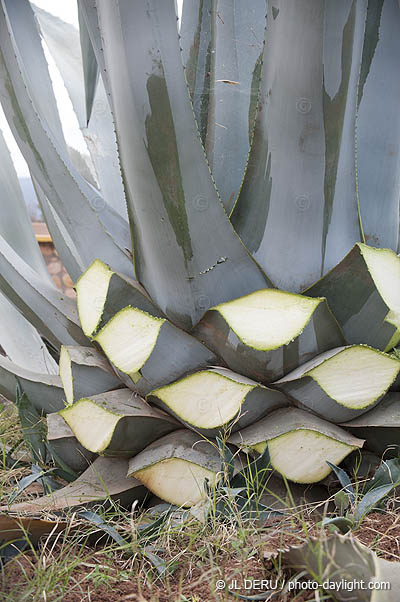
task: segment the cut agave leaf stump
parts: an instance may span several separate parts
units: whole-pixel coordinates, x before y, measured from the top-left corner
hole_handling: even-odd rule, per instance
[[[96,454],[88,450],[81,445],[68,425],[59,413],[52,413],[47,415],[47,438],[50,448],[68,467],[77,472],[83,472],[96,458]]]
[[[289,401],[286,396],[278,391],[263,386],[249,379],[224,368],[211,368],[187,376],[178,381],[154,390],[147,396],[147,400],[171,413],[187,426],[209,437],[214,437],[223,432],[232,432],[247,426],[276,409],[289,405]]]
[[[340,263],[329,271],[324,277],[305,291],[307,295],[326,298],[331,309],[342,328],[346,339],[349,344],[358,344],[363,343],[383,351],[388,351],[397,345],[400,339],[400,259],[393,250],[385,249],[379,249],[371,247],[362,243],[357,243]]]
[[[306,361],[327,350],[344,344],[344,337],[324,298],[315,299],[272,289],[263,289],[251,294],[210,308],[192,333],[223,359],[230,368],[255,380],[269,383],[283,376]]]
[[[336,464],[364,442],[353,435],[365,435],[368,447],[380,453],[399,442],[398,394],[383,396],[389,387],[400,390],[399,361],[383,354],[400,342],[399,176],[398,105],[400,86],[396,73],[399,43],[396,34],[400,13],[398,1],[333,3],[304,0],[267,3],[185,1],[181,30],[178,35],[174,0],[79,1],[82,55],[74,48],[74,74],[59,48],[73,48],[63,35],[78,42],[78,33],[58,22],[56,41],[40,16],[42,33],[64,79],[97,169],[112,163],[110,183],[106,173],[97,173],[99,185],[89,183],[70,159],[35,18],[29,0],[0,0],[0,101],[32,176],[32,181],[60,259],[76,283],[77,303],[55,288],[47,273],[26,212],[13,207],[20,195],[5,144],[0,179],[5,218],[0,229],[0,297],[18,314],[44,358],[30,362],[28,344],[19,353],[11,321],[4,315],[0,337],[0,392],[15,401],[18,384],[39,413],[48,414],[48,437],[55,454],[80,470],[95,454],[131,456],[128,470],[167,502],[189,506],[205,497],[205,478],[211,486],[219,480],[220,456],[216,443],[201,438],[230,430],[232,442],[256,455],[267,449],[276,472],[300,483],[314,483],[330,472],[327,460]],[[64,508],[113,496],[130,502],[146,493],[140,482],[126,477],[128,459],[99,457],[73,485],[37,501],[33,509]],[[59,377],[53,374],[54,357],[62,345]],[[181,422],[146,403],[137,393],[176,416]],[[275,284],[297,292],[307,287],[306,296],[269,288]],[[393,250],[369,247],[360,240],[390,246]],[[29,511],[33,505],[23,503],[12,508]],[[324,419],[344,423],[350,433]],[[3,342],[13,340],[12,354]]]
[[[152,493],[166,501],[177,506],[191,507],[206,497],[205,479],[207,479],[210,487],[214,486],[218,480],[221,467],[221,461],[217,446],[188,430],[179,430],[156,441],[129,461],[128,475],[136,478],[144,484]]]
[[[398,457],[400,449],[400,393],[393,392],[387,394],[379,404],[367,413],[341,425],[344,428],[355,436],[360,437],[366,440],[365,447],[369,449],[380,457],[384,454],[384,458]]]
[[[157,317],[163,317],[162,313],[153,303],[143,288],[138,282],[121,273],[114,272],[105,264],[98,259],[93,262],[76,283],[77,301],[80,321],[84,333],[89,337],[93,336],[118,312],[128,306],[132,306],[147,312],[151,315]]]
[[[142,399],[128,389],[121,389],[88,398],[84,398],[62,410],[60,414],[67,423],[80,443],[91,452],[109,456],[132,456],[143,450],[149,444],[158,438],[179,428],[179,424],[175,419],[161,411],[151,407]]]
[[[62,381],[65,393],[67,403],[71,404],[75,401],[85,396],[94,395],[120,388],[122,385],[104,356],[94,349],[90,347],[68,346],[62,346],[60,354],[59,369],[60,377]]]
[[[305,411],[294,408],[287,408],[276,411],[243,430],[232,435],[228,441],[242,449],[250,451],[254,455],[263,453],[268,445],[272,467],[289,480],[303,484],[318,482],[325,478],[331,471],[327,461],[337,465],[352,451],[363,446],[364,441],[348,434],[345,430]]]
[[[319,415],[323,418],[335,423],[350,420],[366,412],[378,404],[396,378],[400,370],[400,361],[386,354],[362,345],[330,350],[308,362],[273,384],[298,403]]]
[[[170,323],[165,319],[152,316],[145,312],[133,307],[126,307],[115,315],[94,338],[95,342],[99,344],[127,386],[144,396],[154,388],[165,385],[190,372],[215,364],[217,360],[213,353],[203,345],[199,341]]]
[[[9,399],[15,401],[15,394],[18,380],[23,390],[27,395],[39,413],[47,413],[56,412],[65,406],[65,394],[63,389],[61,380],[58,375],[52,374],[41,374],[33,372],[15,364],[0,354],[0,393]]]

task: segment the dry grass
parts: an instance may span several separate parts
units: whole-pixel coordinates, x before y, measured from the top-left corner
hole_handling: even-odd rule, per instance
[[[108,524],[115,527],[128,543],[125,547],[120,547],[89,524],[71,515],[66,531],[42,540],[38,547],[28,546],[24,552],[8,563],[0,574],[0,600],[11,602],[114,602],[126,600],[141,602],[204,602],[236,600],[228,591],[216,589],[218,580],[224,580],[227,585],[235,579],[242,595],[260,594],[260,586],[252,590],[242,586],[250,584],[247,580],[270,580],[279,583],[290,575],[281,568],[279,550],[303,543],[309,536],[326,537],[327,531],[318,525],[321,513],[327,508],[325,503],[287,509],[284,517],[271,519],[261,525],[254,522],[243,522],[233,511],[231,520],[223,522],[217,519],[201,522],[187,513],[176,513],[170,516],[148,548],[165,562],[167,572],[161,579],[144,550],[145,546],[137,537],[136,524],[155,519],[144,513],[134,515],[114,505],[106,511],[99,509]],[[400,560],[400,520],[396,512],[397,503],[392,497],[385,511],[368,515],[354,536],[388,560]],[[2,413],[1,434],[2,445],[12,446],[22,438],[14,406],[7,406]],[[4,502],[20,478],[29,472],[29,468],[0,469],[0,496]],[[326,594],[310,591],[299,594],[274,595],[273,602],[316,600],[331,600]],[[40,486],[33,484],[18,499],[33,497],[40,493]],[[20,450],[26,452],[22,445]]]

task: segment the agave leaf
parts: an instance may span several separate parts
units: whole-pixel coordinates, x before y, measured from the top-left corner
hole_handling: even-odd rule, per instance
[[[355,127],[358,83],[365,23],[366,2],[321,3],[317,1],[300,0],[292,3],[281,1],[269,3],[267,18],[268,23],[259,107],[247,169],[238,201],[232,216],[232,223],[246,246],[277,287],[296,292],[303,290],[338,262],[355,242],[362,240],[356,195],[355,154]],[[298,241],[288,247],[287,240]]]
[[[366,491],[369,482],[377,469],[381,464],[382,458],[376,454],[365,449],[357,450],[352,454],[349,455],[343,462],[343,466],[346,470],[348,474],[352,475],[355,479],[363,481],[361,491]],[[365,448],[369,447],[368,446],[366,441]]]
[[[357,505],[354,512],[354,520],[360,522],[364,517],[367,514],[378,507],[380,503],[395,487],[399,485],[399,483],[393,483],[395,484],[384,485],[371,489],[363,496],[361,500]]]
[[[360,602],[396,602],[400,585],[400,563],[388,561],[377,557],[374,552],[360,543],[349,535],[333,535],[328,538],[319,540],[311,539],[298,547],[294,547],[282,552],[281,565],[299,571],[305,570],[307,574],[322,585],[324,583],[328,585],[327,592],[331,592],[334,587],[335,599],[339,602],[349,602],[356,599]],[[354,584],[359,583],[360,587],[353,591],[347,584]],[[381,584],[389,582],[389,588]],[[362,581],[365,587],[361,587]]]
[[[48,284],[52,281],[46,267],[32,228],[26,205],[22,193],[11,157],[3,136],[0,130],[0,201],[2,209],[2,218],[0,222],[0,234],[12,247]],[[18,311],[7,299],[4,295],[0,294],[0,314],[2,318],[2,327],[0,337],[0,345],[8,357],[14,362],[35,371],[42,372],[55,372],[55,363],[46,348],[37,331]]]
[[[120,546],[125,546],[129,545],[127,541],[115,530],[115,528],[105,522],[99,515],[92,511],[81,511],[77,513],[78,517],[84,519],[93,524],[113,538]]]
[[[97,61],[87,27],[86,22],[78,5],[79,27],[80,40],[82,53],[82,61],[84,74],[86,107],[86,125],[88,125],[91,116],[96,89],[98,80],[99,72]]]
[[[252,135],[260,82],[260,74],[263,50],[266,9],[266,0],[260,0],[247,5],[238,0],[230,2],[219,0],[212,2],[192,0],[184,3],[181,30],[181,42],[188,83],[197,122],[217,188],[229,216],[236,201],[244,173]]]
[[[343,427],[354,435],[365,439],[367,448],[376,453],[380,458],[384,453],[386,457],[397,457],[400,444],[400,397],[399,393],[388,393],[380,403],[370,411],[348,422],[342,424]]]
[[[363,345],[355,345],[330,350],[308,362],[273,384],[301,406],[309,409],[327,420],[337,423],[354,418],[370,410],[378,404],[398,375],[400,368],[400,361],[376,350]]]
[[[102,257],[126,273],[131,273],[131,261],[129,256],[130,238],[127,224],[82,177],[71,164],[64,141],[61,141],[51,121],[47,119],[47,108],[49,103],[55,102],[54,97],[48,95],[48,90],[41,88],[41,81],[45,71],[42,61],[29,62],[29,58],[37,49],[37,44],[29,43],[35,32],[33,12],[27,0],[18,0],[18,11],[12,14],[11,20],[4,0],[2,0],[0,15],[0,94],[2,105],[16,140],[33,174],[66,228],[85,262],[86,268],[97,255],[100,247]],[[28,61],[30,65],[30,75],[29,80],[24,66]],[[30,35],[23,36],[24,29],[29,30]]]
[[[164,576],[168,570],[167,562],[161,558],[150,550],[147,546],[143,551],[143,555],[148,559],[155,568],[157,572],[160,577]]]
[[[115,374],[104,356],[93,348],[89,347],[67,346],[62,346],[60,356],[59,370],[65,393],[67,403],[71,404],[75,401],[89,395],[95,395],[104,392],[120,388],[122,384]]]
[[[51,413],[47,415],[47,438],[50,448],[50,452],[57,460],[61,459],[63,463],[75,472],[82,472],[87,468],[89,464],[95,460],[96,455],[85,448],[81,445],[70,428],[60,414],[56,413]]]
[[[0,466],[2,470],[8,468],[12,469],[19,468],[26,468],[26,465],[31,462],[31,458],[30,454],[26,454],[22,451],[22,460],[17,450],[15,450],[16,446],[8,446],[1,442],[0,443]],[[20,440],[22,443],[23,439]],[[17,451],[17,453],[14,452]]]
[[[400,481],[400,460],[397,458],[382,462],[384,463],[377,469],[373,478],[368,481],[365,488],[367,492],[371,491],[372,489],[379,488],[386,485],[391,484],[398,484]]]
[[[44,463],[46,459],[46,429],[44,424],[41,419],[41,415],[31,401],[25,392],[22,392],[18,385],[16,395],[16,404],[18,411],[23,437],[30,450],[33,459],[40,463]]]
[[[212,368],[191,374],[177,381],[152,391],[146,396],[147,401],[160,407],[176,417],[184,424],[198,432],[209,437],[213,437],[225,432],[230,433],[247,426],[276,409],[289,405],[289,401],[285,395],[264,386],[224,368]]]
[[[139,523],[137,526],[137,538],[142,543],[147,543],[151,541],[156,540],[160,537],[163,527],[165,527],[174,508],[172,505],[162,503],[151,507],[153,514],[156,508],[157,513],[161,513],[161,516],[155,520],[149,523]],[[153,499],[160,499],[153,495]]]
[[[342,534],[346,534],[352,529],[353,523],[351,520],[343,516],[328,518],[323,519],[321,525],[325,527],[332,525],[338,528]]]
[[[221,459],[221,466],[220,468],[221,472],[224,476],[223,481],[219,483],[219,487],[222,484],[226,485],[226,487],[230,487],[233,478],[235,473],[235,460],[234,456],[232,452],[226,443],[219,436],[216,439]]]
[[[15,401],[16,394],[17,380],[14,373],[11,369],[10,363],[8,359],[4,359],[0,353],[0,395],[11,401]],[[4,368],[2,362],[3,358],[7,365]]]
[[[271,518],[282,517],[284,513],[272,509],[266,506],[256,499],[250,498],[245,495],[235,494],[235,491],[231,491],[227,490],[225,498],[218,500],[215,506],[216,515],[221,519],[226,519],[230,522],[235,521],[240,524],[244,521],[257,521],[258,524],[270,520]]]
[[[146,395],[153,389],[167,384],[189,373],[216,363],[216,358],[213,353],[193,337],[170,323],[166,319],[152,316],[145,312],[133,307],[126,307],[115,315],[98,333],[93,340],[99,344],[125,384],[130,388],[142,395]]]
[[[0,198],[2,210],[2,218],[0,222],[0,234],[27,263],[43,278],[50,282],[51,280],[38,244],[33,231],[31,222],[12,159],[4,138],[0,130]]]
[[[320,481],[330,473],[331,469],[327,462],[337,465],[353,450],[362,447],[364,441],[353,437],[339,427],[323,420],[305,411],[293,408],[285,408],[276,411],[252,425],[230,436],[228,441],[242,449],[250,451],[253,455],[263,453],[268,445],[271,466],[286,478],[297,483],[312,483]]]
[[[109,456],[134,456],[155,440],[179,428],[179,423],[163,412],[152,408],[141,399],[128,389],[124,389],[82,399],[60,411],[60,414],[69,426],[80,443],[91,452]],[[87,420],[90,416],[91,428],[87,428]]]
[[[11,512],[37,513],[41,511],[66,511],[72,508],[97,503],[107,499],[118,500],[124,505],[130,505],[135,499],[142,500],[146,493],[145,488],[135,479],[127,478],[128,461],[122,458],[106,458],[98,457],[89,468],[72,483],[50,494],[27,502],[22,502],[8,507],[2,506],[0,510]]]
[[[51,53],[62,76],[69,95],[80,127],[86,126],[86,112],[83,85],[84,77],[83,79],[82,59],[80,52],[79,35],[77,30],[71,25],[66,23],[59,18],[51,14],[32,3],[32,7],[37,24],[37,28]],[[64,32],[66,27],[71,31],[76,32],[75,44],[68,47],[66,37]],[[12,24],[14,29],[19,20],[13,19]],[[79,69],[76,73],[76,69],[79,64]],[[51,87],[49,92],[52,93]]]
[[[87,27],[86,22],[78,3],[79,33],[81,41],[82,59],[83,71],[85,78],[86,119],[86,124],[88,126],[92,112],[94,98],[96,93],[97,83],[99,76],[99,68],[96,57]]]
[[[84,80],[84,73],[78,32],[76,28],[53,15],[32,4],[37,25],[40,34],[52,56],[62,77],[69,96],[80,128],[86,128],[86,116]],[[93,174],[93,167],[87,154],[74,148],[70,158],[80,173],[85,177],[85,173]]]
[[[55,474],[67,482],[70,483],[74,481],[79,477],[79,473],[75,471],[63,461],[61,457],[57,455],[51,442],[47,441],[46,443],[49,454],[55,465]]]
[[[207,135],[209,99],[210,94],[211,56],[214,44],[212,42],[212,0],[185,0],[183,4],[180,31],[180,42],[186,79],[200,136],[204,147]]]
[[[32,474],[22,478],[17,484],[16,492],[15,490],[8,498],[7,502],[10,506],[20,494],[28,487],[35,482],[43,478],[45,475],[50,473],[53,469],[45,471],[41,470],[41,469],[34,471],[32,466]]]
[[[346,339],[351,344],[363,343],[384,351],[389,351],[400,341],[400,259],[393,251],[386,249],[376,249],[363,244],[357,243],[341,262],[311,287],[304,292],[312,297],[325,296],[331,309],[342,328]]]
[[[61,344],[84,344],[88,341],[81,331],[75,302],[68,298],[60,291],[40,277],[8,244],[0,235],[0,289],[28,320],[36,327],[40,334],[57,347]]]
[[[10,543],[4,545],[0,539],[0,567],[3,568],[5,564],[17,556],[27,548],[28,544],[27,540],[17,540]]]
[[[100,32],[97,10],[96,1],[90,0],[78,0],[78,8],[79,20],[85,23],[91,42],[103,83],[107,91],[108,100],[111,101],[107,76],[105,65],[103,49],[103,44]]]
[[[344,491],[347,495],[351,504],[355,503],[355,498],[354,489],[352,484],[348,475],[344,470],[330,462],[327,462],[330,467],[336,475],[339,481],[342,486]]]
[[[91,118],[87,128],[82,132],[89,150],[96,172],[97,177],[103,196],[114,210],[127,221],[128,217],[125,195],[122,178],[114,125],[104,85],[102,79],[98,83]]]
[[[193,335],[202,341],[220,357],[233,370],[261,382],[272,382],[320,353],[338,345],[342,345],[344,341],[342,332],[324,299],[313,300],[306,297],[272,289],[264,289],[243,297],[212,307],[205,315],[193,331]]]
[[[251,461],[247,460],[244,470],[237,474],[231,482],[232,487],[241,485],[256,492],[258,494],[260,489],[267,485],[269,490],[273,477],[270,456],[268,446],[266,446],[264,452]],[[278,479],[279,484],[282,485],[282,480]],[[288,492],[285,488],[285,494]]]
[[[356,158],[358,193],[362,225],[366,242],[374,246],[390,248],[398,252],[399,228],[399,192],[400,188],[399,171],[399,140],[400,117],[398,109],[400,98],[400,80],[393,76],[400,50],[400,39],[397,33],[400,26],[400,9],[394,0],[379,0],[368,4],[358,97],[357,126],[356,132],[357,148]]]
[[[220,456],[216,445],[202,439],[192,431],[186,430],[179,430],[165,436],[151,444],[140,453],[129,461],[128,475],[133,476],[145,484],[148,489],[165,501],[178,506],[190,507],[205,498],[204,482],[206,478],[210,486],[214,486],[218,481],[220,474]]]
[[[205,147],[217,188],[229,216],[238,197],[247,162],[253,132],[255,113],[260,88],[267,6],[266,0],[257,0],[248,4],[238,0],[227,2],[223,0],[215,0],[213,4],[213,13],[214,51],[211,56],[211,83],[207,135]]]
[[[34,177],[32,177],[32,181],[40,207],[55,247],[68,273],[73,280],[77,280],[85,269],[85,262],[72,240],[62,221],[56,212]]]
[[[36,329],[30,324],[8,300],[4,295],[0,294],[0,314],[2,318],[2,327],[0,337],[0,344],[7,357],[15,364],[26,366],[29,370],[44,373],[55,374],[57,370],[56,363],[49,353],[44,343]]]
[[[24,62],[30,81],[34,80],[40,74],[40,87],[33,86],[31,92],[34,102],[40,112],[46,115],[46,119],[53,133],[57,140],[61,145],[65,145],[65,140],[59,115],[55,99],[50,76],[48,71],[47,62],[43,51],[38,33],[38,28],[34,18],[33,7],[25,0],[4,0],[4,10],[7,14],[8,19],[8,23],[13,32],[13,36],[16,42],[20,47],[24,55]]]
[[[58,376],[54,374],[32,372],[13,363],[9,360],[0,355],[0,393],[12,401],[16,401],[16,391],[17,381],[21,384],[21,388],[27,394],[32,404],[40,414],[44,413],[57,411],[65,406],[64,400],[65,396],[62,386],[62,383]]]
[[[125,307],[129,306],[143,310],[156,317],[164,317],[159,309],[154,305],[144,289],[138,282],[118,272],[114,272],[100,260],[96,259],[89,267],[76,283],[77,301],[80,321],[84,333],[89,337],[93,336],[117,313]]]
[[[93,163],[102,194],[107,203],[126,220],[127,214],[125,198],[120,170],[113,122],[103,82],[97,80],[97,61],[92,52],[92,46],[87,29],[82,7],[78,3],[78,10],[80,29],[79,34],[75,27],[42,10],[35,7],[35,12],[38,17],[42,34],[60,72],[71,100]],[[89,95],[85,100],[82,81],[89,77],[87,93]],[[86,65],[86,57],[90,64]],[[92,113],[92,106],[94,102],[94,109]],[[79,47],[82,46],[82,54]]]
[[[163,312],[179,326],[188,328],[197,322],[207,307],[269,285],[269,281],[249,255],[233,230],[216,193],[198,134],[185,82],[179,48],[174,0],[151,0],[146,4],[138,0],[118,5],[102,0],[97,3],[112,96],[113,113],[115,118],[121,163],[133,233],[137,277]],[[141,55],[141,61],[132,61],[130,57]]]

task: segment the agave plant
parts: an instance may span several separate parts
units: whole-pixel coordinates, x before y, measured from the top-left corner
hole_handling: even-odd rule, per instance
[[[215,437],[227,438],[230,447],[256,457],[267,450],[275,473],[303,485],[320,481],[349,454],[363,446],[377,449],[375,433],[386,429],[385,445],[399,440],[398,423],[392,423],[392,409],[400,400],[390,388],[398,389],[399,359],[388,353],[400,342],[399,171],[400,83],[393,75],[400,55],[400,9],[396,0],[327,2],[184,0],[182,18],[178,27],[174,0],[78,0],[80,32],[21,0],[0,0],[0,99],[11,129],[27,163],[47,225],[63,263],[76,284],[77,302],[67,298],[51,284],[30,227],[10,159],[2,139],[0,253],[1,327],[0,392],[13,400],[18,382],[36,412],[47,416],[47,438],[55,460],[81,474],[74,484],[34,503],[11,506],[16,510],[69,506],[110,495],[126,501],[143,497],[143,485],[166,502],[186,506],[198,503],[220,478],[220,460]],[[90,152],[97,179],[94,187],[74,164],[68,152],[41,43],[42,37],[62,74]]]

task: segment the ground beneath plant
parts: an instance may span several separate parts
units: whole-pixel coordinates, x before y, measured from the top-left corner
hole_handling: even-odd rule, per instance
[[[248,541],[239,547],[240,541],[232,538],[225,541],[218,550],[213,542],[200,542],[205,547],[200,555],[194,547],[189,554],[182,554],[172,574],[162,580],[156,578],[150,565],[137,557],[126,559],[116,552],[104,552],[102,547],[87,547],[81,561],[72,570],[68,563],[68,555],[71,561],[78,550],[68,549],[58,544],[50,546],[38,557],[32,552],[26,553],[6,565],[2,575],[0,600],[18,602],[25,600],[52,602],[121,602],[127,600],[139,602],[209,602],[235,601],[235,597],[224,589],[218,589],[228,585],[237,586],[236,592],[247,596],[267,592],[262,580],[269,582],[273,589],[279,589],[278,579],[286,581],[291,575],[283,573],[278,574],[279,564],[279,551],[293,545],[299,545],[306,535],[321,535],[321,529],[310,522],[306,524],[281,522],[276,521],[258,532],[257,541]],[[380,556],[390,561],[400,561],[400,517],[394,509],[384,512],[374,513],[366,517],[361,527],[353,534],[358,540],[372,549]],[[276,594],[270,599],[274,602],[302,602],[316,600],[315,591],[305,591],[298,594]],[[168,552],[173,559],[177,557],[179,542],[175,540],[170,542]],[[43,573],[42,586],[39,577]],[[54,577],[48,578],[53,571]]]

